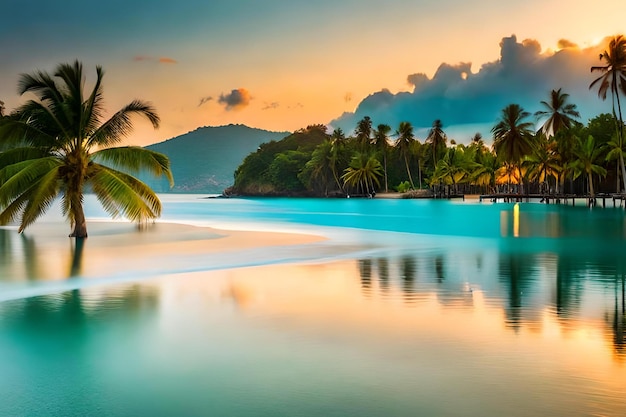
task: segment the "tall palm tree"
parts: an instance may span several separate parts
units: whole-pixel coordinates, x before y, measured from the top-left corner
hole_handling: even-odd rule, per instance
[[[359,147],[362,152],[366,151],[371,143],[372,137],[372,122],[370,116],[366,116],[358,122],[356,127],[355,132],[357,143]]]
[[[591,67],[591,72],[599,72],[603,74],[590,84],[589,88],[598,87],[598,95],[602,100],[606,100],[608,90],[610,89],[612,101],[612,112],[616,122],[617,142],[619,147],[623,149],[624,141],[623,128],[624,124],[622,116],[620,97],[620,93],[626,94],[626,38],[622,35],[618,35],[611,39],[607,50],[600,54],[600,60],[604,61],[605,65]],[[623,153],[619,153],[619,159],[621,168],[624,190],[626,190],[626,169],[624,161]]]
[[[382,167],[379,161],[374,156],[359,152],[354,155],[349,166],[345,171],[342,177],[346,185],[369,196],[373,195],[375,191],[375,184],[380,186],[379,178],[382,176]]]
[[[545,110],[536,111],[535,116],[539,119],[546,119],[542,125],[541,129],[545,136],[549,139],[562,129],[569,129],[573,124],[576,118],[580,118],[580,114],[576,109],[576,105],[571,103],[567,103],[570,94],[561,93],[561,88],[551,91],[549,101],[540,101]]]
[[[522,178],[521,167],[521,162],[523,157],[532,153],[533,147],[533,123],[525,121],[531,114],[525,111],[517,104],[510,104],[502,110],[501,116],[497,123],[491,130],[494,136],[494,140],[493,147],[498,157],[505,161],[517,166],[519,171],[519,177]]]
[[[19,81],[19,94],[32,93],[39,99],[28,101],[0,123],[0,169],[0,225],[20,219],[20,232],[33,223],[49,208],[57,195],[61,194],[62,209],[73,229],[69,236],[79,238],[88,237],[83,204],[84,191],[92,191],[108,213],[114,217],[122,215],[135,222],[158,217],[161,211],[161,202],[150,188],[130,174],[145,170],[157,175],[164,175],[173,183],[168,157],[140,147],[112,147],[132,131],[131,117],[136,115],[146,117],[156,129],[160,119],[150,104],[136,100],[125,106],[105,122],[101,122],[104,109],[102,95],[103,70],[99,65],[96,69],[97,78],[93,89],[88,96],[84,97],[84,80],[82,63],[77,62],[58,65],[53,75],[39,71],[31,75],[23,74]]]
[[[404,160],[407,173],[412,190],[415,188],[412,177],[408,162],[409,156],[411,152],[412,144],[415,140],[413,133],[413,128],[410,122],[401,122],[397,131],[396,134],[398,136],[396,144]]]
[[[579,139],[578,144],[574,152],[578,159],[573,164],[576,171],[576,176],[583,172],[587,174],[590,197],[594,199],[595,193],[593,183],[593,174],[605,176],[607,172],[606,169],[596,163],[601,159],[603,150],[597,145],[593,136],[589,135],[585,141]]]
[[[388,124],[379,124],[374,132],[374,144],[378,152],[382,155],[383,159],[384,179],[385,188],[385,192],[388,192],[387,160],[387,155],[390,147],[388,139],[391,128]]]
[[[443,130],[443,124],[440,119],[436,119],[433,123],[425,142],[429,144],[432,150],[433,160],[433,166],[437,165],[439,155],[446,146],[447,140],[447,136]]]
[[[342,152],[345,146],[345,136],[341,128],[336,128],[331,135],[331,139],[332,147],[330,155],[330,162],[332,169],[333,176],[337,185],[341,191],[343,191],[343,187],[339,179],[337,168],[341,161]]]

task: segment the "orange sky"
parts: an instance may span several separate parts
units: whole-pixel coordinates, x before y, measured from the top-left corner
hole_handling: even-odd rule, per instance
[[[583,47],[623,31],[626,5],[622,0],[608,0],[594,5],[578,2],[547,1],[505,2],[490,0],[471,2],[448,0],[417,2],[405,0],[380,1],[370,0],[319,1],[313,4],[301,1],[269,0],[261,6],[255,1],[245,0],[234,5],[225,0],[208,2],[190,1],[175,5],[144,0],[125,5],[125,15],[119,16],[120,0],[115,0],[98,9],[72,7],[79,0],[69,0],[66,8],[52,7],[42,0],[36,0],[25,6],[7,6],[9,10],[0,17],[0,48],[4,56],[0,63],[0,98],[9,111],[25,100],[15,94],[18,74],[39,69],[52,70],[57,63],[79,59],[94,73],[97,63],[105,68],[105,96],[111,112],[137,97],[154,103],[162,119],[161,129],[152,133],[146,124],[138,122],[136,134],[127,142],[142,145],[164,140],[202,126],[235,123],[276,131],[290,131],[315,123],[327,123],[346,112],[352,112],[365,97],[384,88],[394,93],[413,90],[406,80],[409,74],[424,73],[431,78],[441,63],[472,62],[472,72],[477,72],[483,63],[499,60],[501,38],[515,33],[518,40],[536,39],[545,51],[556,48],[559,39],[567,39]],[[237,89],[247,92],[248,101],[241,106],[227,106],[231,93]]]

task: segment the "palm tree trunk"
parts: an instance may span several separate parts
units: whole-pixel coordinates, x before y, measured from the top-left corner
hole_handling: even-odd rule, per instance
[[[595,194],[593,184],[592,174],[593,173],[589,172],[588,173],[589,189],[591,198],[595,198]]]
[[[620,151],[620,161],[624,191],[626,192],[626,168],[624,163],[624,159],[622,154],[623,142],[623,121],[621,109],[621,105],[619,97],[619,91],[617,87],[617,75],[614,71],[613,75],[613,79],[611,85],[611,89],[613,101],[612,112],[613,110],[613,116],[616,124],[619,123],[616,127],[616,131],[618,136],[618,144]],[[615,102],[617,102],[618,110],[618,115],[616,114],[615,107]],[[619,114],[619,118],[617,117]]]
[[[421,189],[422,183],[422,179],[421,164],[421,160],[422,159],[418,158],[418,173],[419,185],[419,189]]]
[[[408,160],[405,155],[404,161],[405,159],[405,164],[407,172],[411,186],[412,189],[415,189],[411,174],[409,167]]]
[[[72,232],[69,236],[70,237],[80,238],[84,238],[88,237],[87,230],[86,221],[83,208],[82,203],[77,204],[72,206],[72,210],[74,214],[74,228]]]
[[[384,164],[384,168],[385,186],[385,191],[387,194],[388,190],[388,185],[387,166],[387,158],[385,153],[383,156]]]
[[[626,193],[626,167],[624,167],[624,155],[622,155],[622,151],[620,149],[619,160],[619,161],[622,167],[622,181],[624,184],[624,190]],[[619,193],[619,190],[616,191]]]

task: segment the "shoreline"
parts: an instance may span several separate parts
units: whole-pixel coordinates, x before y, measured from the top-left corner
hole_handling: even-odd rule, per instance
[[[57,293],[87,287],[112,285],[135,282],[191,272],[204,272],[304,260],[309,252],[308,246],[329,240],[321,235],[288,232],[227,230],[210,227],[170,222],[153,222],[140,230],[135,223],[88,220],[89,237],[77,240],[69,237],[70,227],[68,223],[56,221],[36,223],[19,235],[15,226],[0,226],[0,247],[3,257],[0,263],[0,301]]]

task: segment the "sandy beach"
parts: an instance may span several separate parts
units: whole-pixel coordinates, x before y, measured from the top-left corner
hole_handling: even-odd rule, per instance
[[[61,222],[42,222],[34,225],[19,235],[15,227],[0,228],[0,275],[4,278],[0,284],[3,299],[17,298],[28,295],[36,295],[92,285],[136,281],[166,274],[222,269],[241,266],[262,264],[267,262],[297,260],[307,253],[306,246],[326,240],[323,236],[281,232],[266,232],[226,230],[175,223],[155,222],[139,230],[134,223],[106,221],[90,221],[88,225],[89,237],[81,242],[67,236],[70,229],[68,224]]]

